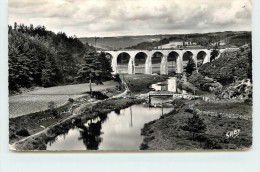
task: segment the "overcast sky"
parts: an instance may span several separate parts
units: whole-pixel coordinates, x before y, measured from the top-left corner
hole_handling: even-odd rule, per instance
[[[27,24],[40,25],[44,25],[47,29],[55,32],[62,31],[67,33],[67,35],[75,35],[78,37],[103,36],[128,35],[158,34],[183,33],[201,33],[217,31],[225,31],[229,30],[238,31],[251,30],[251,12],[252,6],[250,0],[9,0],[9,24],[13,25],[14,22]]]

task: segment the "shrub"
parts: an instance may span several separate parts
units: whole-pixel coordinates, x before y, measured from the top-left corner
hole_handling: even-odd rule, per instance
[[[50,101],[49,103],[48,101],[48,107],[49,109],[53,109],[57,107],[55,102],[54,101]]]
[[[16,135],[22,136],[27,137],[25,136],[30,136],[29,132],[25,129],[24,128],[16,132]]]
[[[194,110],[188,108],[184,110],[185,112],[192,113],[193,111]]]
[[[118,115],[120,115],[120,110],[121,109],[117,108],[113,111]]]
[[[55,102],[54,101],[50,101],[49,103],[48,101],[48,109],[50,109],[52,115],[56,117],[58,116],[58,111],[56,110],[57,106]]]
[[[203,135],[198,135],[193,139],[200,142],[204,142],[207,141],[208,137],[207,139],[207,136]]]
[[[140,146],[140,150],[146,150],[150,147],[146,144],[148,143],[142,143]]]
[[[219,140],[218,139],[210,140],[212,139],[207,139],[205,143],[203,148],[206,149],[222,149],[222,147],[219,143]]]
[[[71,103],[73,103],[75,100],[71,98],[70,98],[67,100]]]
[[[74,83],[74,77],[70,76],[68,76],[65,78],[65,82],[68,83]]]
[[[116,73],[113,78],[114,78],[114,81],[119,83],[120,85],[121,81],[120,76],[118,73]]]
[[[193,115],[193,116],[187,120],[186,125],[182,127],[182,129],[190,132],[191,134],[192,132],[192,140],[194,140],[194,137],[196,133],[204,133],[206,130],[206,124],[205,124],[203,119],[198,116],[200,115],[194,114]]]

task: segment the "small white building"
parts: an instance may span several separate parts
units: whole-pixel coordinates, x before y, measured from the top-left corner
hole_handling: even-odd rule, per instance
[[[177,78],[175,77],[170,77],[172,78],[168,79],[168,91],[170,91],[176,93],[177,91]]]

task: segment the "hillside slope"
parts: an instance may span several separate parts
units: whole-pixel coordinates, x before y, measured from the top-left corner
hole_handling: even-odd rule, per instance
[[[239,50],[232,50],[226,51],[222,53],[220,58],[217,59],[212,62],[208,63],[205,64],[200,67],[199,72],[203,75],[214,79],[221,83],[221,84],[226,85],[232,83],[236,80],[239,80],[247,78],[251,80],[252,78],[252,53],[250,45],[247,44],[239,48]]]
[[[251,32],[243,31],[226,31],[224,32],[201,33],[183,34],[171,34],[153,35],[131,36],[126,36],[104,37],[85,37],[79,38],[81,42],[90,44],[104,50],[119,49],[147,49],[163,45],[168,44],[172,41],[190,41],[203,46],[210,45],[208,44],[221,41],[230,46],[240,46],[245,44],[251,42]]]

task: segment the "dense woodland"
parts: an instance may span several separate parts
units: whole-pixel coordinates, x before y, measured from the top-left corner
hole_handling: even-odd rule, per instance
[[[95,57],[99,60],[101,72],[100,75],[106,79],[111,76],[112,69],[111,69],[109,60],[105,57],[104,53],[96,54],[95,49],[87,44],[83,44],[76,36],[68,36],[63,32],[55,33],[46,29],[44,26],[38,26],[34,27],[32,24],[28,26],[21,24],[14,23],[14,26],[9,26],[8,33],[9,77],[9,87],[10,93],[18,92],[22,88],[29,88],[37,86],[49,87],[58,85],[62,85],[86,82],[87,78],[78,77],[83,66],[87,67],[85,62],[92,63],[96,63],[96,61],[87,60],[86,57],[93,59],[90,55],[86,55],[92,53],[91,55]],[[91,68],[90,71],[94,72]],[[102,65],[104,64],[109,64],[109,65]]]

